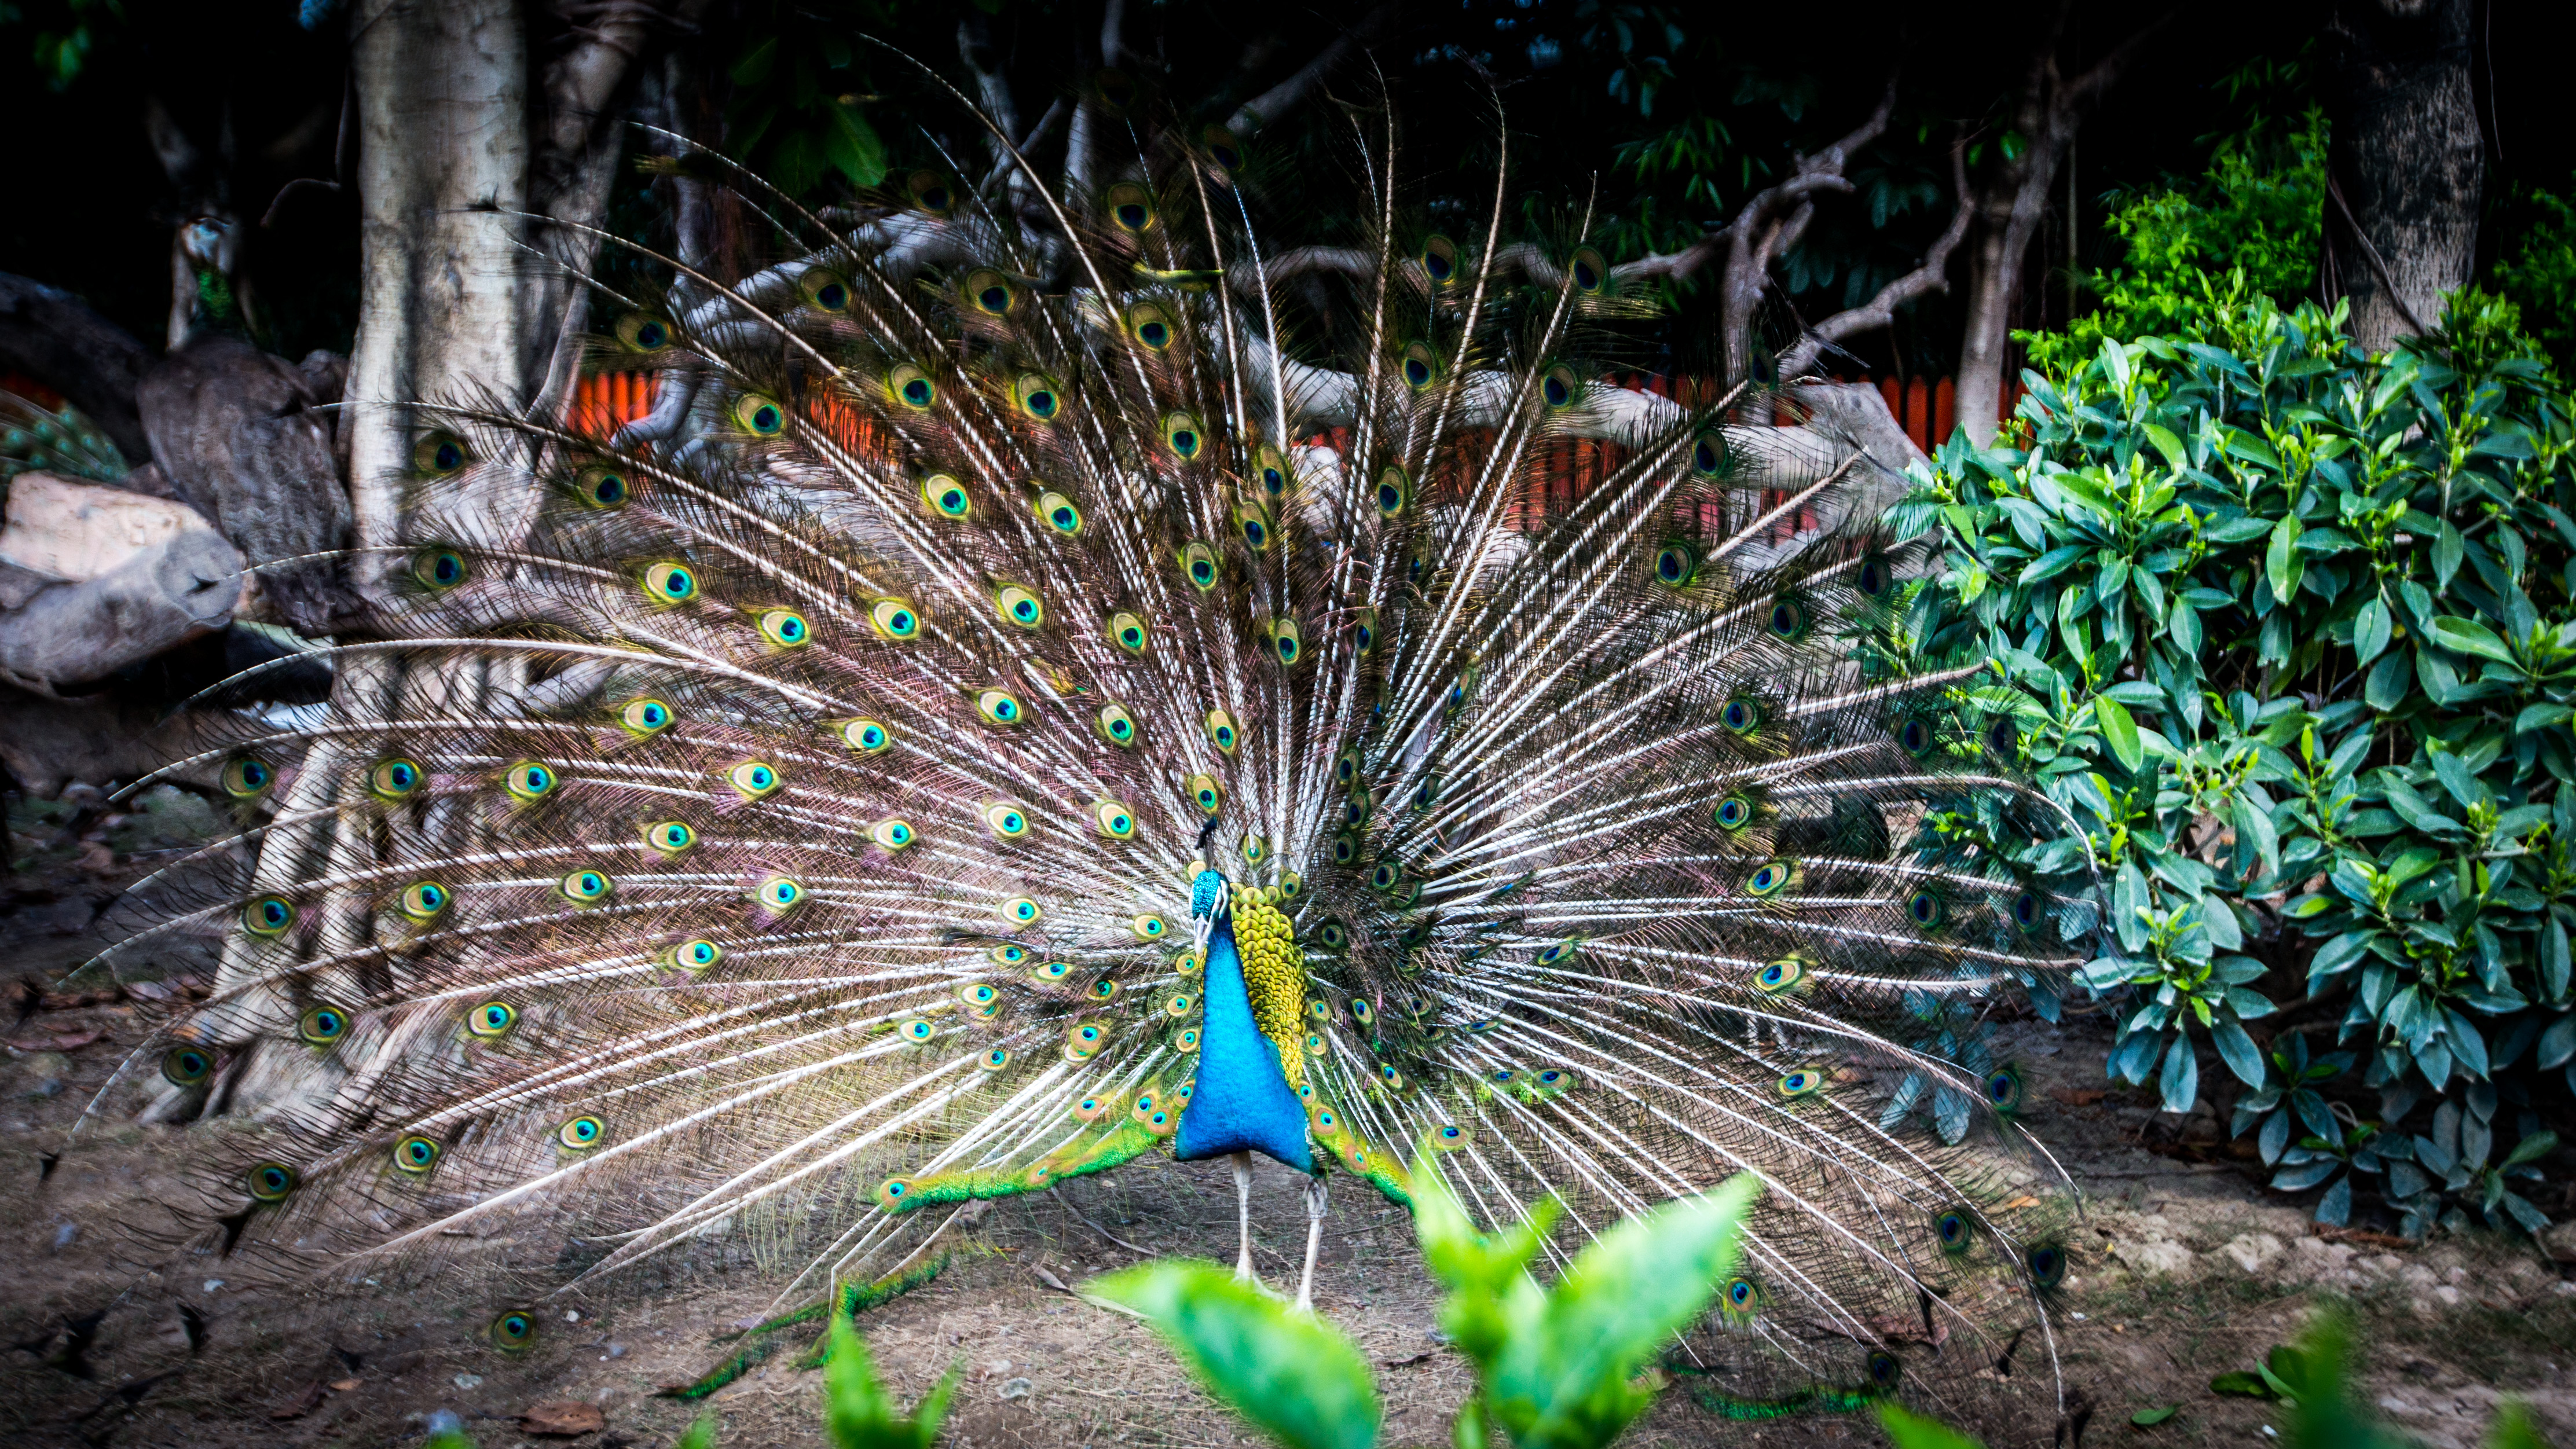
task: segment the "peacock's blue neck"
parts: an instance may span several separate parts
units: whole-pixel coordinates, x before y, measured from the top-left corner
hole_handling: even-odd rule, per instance
[[[1281,1070],[1276,1046],[1260,1031],[1253,1016],[1230,917],[1220,915],[1209,938],[1204,974],[1204,1004],[1198,1072],[1174,1142],[1177,1160],[1204,1160],[1246,1150],[1260,1152],[1301,1172],[1314,1172],[1305,1111]]]

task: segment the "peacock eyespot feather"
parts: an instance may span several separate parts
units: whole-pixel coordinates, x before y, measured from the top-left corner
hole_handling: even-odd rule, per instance
[[[1194,949],[1180,953],[1171,963],[1176,974],[1185,977],[1196,975],[1204,969],[1204,954]]]
[[[1151,303],[1140,303],[1130,308],[1125,317],[1126,334],[1148,350],[1159,353],[1168,350],[1175,339],[1175,329],[1169,317],[1162,308]]]
[[[1999,1112],[2009,1116],[2020,1111],[2024,1105],[2026,1089],[2023,1077],[2015,1067],[2006,1066],[1985,1075],[1983,1084],[1988,1102]]]
[[[759,800],[774,794],[783,787],[783,778],[773,765],[761,760],[746,760],[729,767],[722,775],[728,786],[746,801]]]
[[[824,313],[839,314],[848,311],[851,304],[851,294],[848,282],[835,271],[815,266],[806,270],[799,278],[799,292],[806,304]]]
[[[641,578],[641,585],[647,597],[659,604],[684,604],[698,597],[700,586],[696,573],[686,565],[673,562],[660,562],[647,567]]]
[[[1401,515],[1410,502],[1412,485],[1411,477],[1400,467],[1390,465],[1378,473],[1373,500],[1381,518],[1393,519]]]
[[[1607,289],[1612,278],[1610,267],[1600,252],[1590,247],[1582,247],[1574,252],[1567,265],[1567,277],[1576,292],[1587,295],[1599,295]]]
[[[1270,625],[1271,650],[1281,667],[1293,667],[1302,661],[1302,631],[1299,622],[1292,618],[1277,618]]]
[[[990,949],[987,954],[996,963],[1008,966],[1016,966],[1026,961],[1030,954],[1027,947],[1014,943],[1004,943]]]
[[[1892,572],[1884,560],[1872,557],[1864,561],[1854,575],[1854,589],[1864,597],[1874,600],[1886,597],[1892,583]]]
[[[1149,913],[1136,916],[1131,920],[1131,929],[1138,939],[1151,942],[1163,939],[1169,933],[1169,924],[1162,915]]]
[[[1011,692],[996,688],[982,690],[976,695],[975,706],[979,715],[989,723],[1001,726],[1012,726],[1023,722],[1027,713],[1025,705]]]
[[[1176,1019],[1186,1017],[1196,1004],[1196,998],[1186,992],[1180,992],[1166,998],[1163,1007],[1165,1015]]]
[[[1338,951],[1348,944],[1348,931],[1339,921],[1328,921],[1322,924],[1317,933],[1319,944],[1328,950]]]
[[[1756,973],[1755,980],[1757,987],[1766,994],[1777,995],[1797,990],[1807,979],[1807,971],[1803,962],[1794,956],[1768,962]]]
[[[1132,715],[1121,705],[1110,703],[1097,712],[1094,723],[1096,733],[1113,745],[1124,748],[1133,746],[1138,738],[1138,727]]]
[[[1042,373],[1031,371],[1018,374],[1013,380],[1011,396],[1014,404],[1023,415],[1042,424],[1053,423],[1061,414],[1065,402],[1061,387],[1054,379]]]
[[[852,751],[865,755],[879,754],[891,747],[891,736],[883,723],[874,719],[861,717],[842,722],[838,730],[842,743]]]
[[[1024,630],[1034,631],[1042,626],[1044,621],[1044,605],[1033,590],[1021,584],[1006,584],[995,591],[994,598],[996,607],[1004,621]]]
[[[988,316],[1003,316],[1010,312],[1018,299],[1018,290],[1002,273],[991,269],[977,269],[968,273],[961,287],[961,294],[972,309]]]
[[[1294,870],[1284,870],[1280,873],[1278,886],[1283,901],[1294,902],[1302,896],[1304,885],[1302,876]]]
[[[1584,942],[1583,938],[1573,937],[1550,944],[1536,953],[1537,964],[1553,966],[1567,961],[1579,954]]]
[[[1927,756],[1934,750],[1937,739],[1931,724],[1921,716],[1911,716],[1902,721],[1896,732],[1896,742],[1907,755],[1920,759]]]
[[[389,803],[408,798],[419,790],[427,777],[418,763],[407,758],[398,757],[378,762],[369,772],[367,783],[370,793]]]
[[[885,598],[874,601],[869,614],[871,625],[882,637],[897,641],[908,641],[918,638],[921,628],[920,616],[907,601],[896,598]]]
[[[972,515],[972,500],[962,483],[951,475],[933,474],[923,478],[920,487],[920,495],[925,507],[937,516],[953,520],[964,520]]]
[[[1059,491],[1040,489],[1034,507],[1039,519],[1049,528],[1062,536],[1073,537],[1080,533],[1083,521],[1080,509],[1068,496]]]
[[[1072,963],[1059,960],[1042,962],[1029,973],[1030,979],[1042,985],[1060,985],[1069,978],[1073,970]]]
[[[1304,1039],[1305,1050],[1311,1055],[1322,1056],[1327,1052],[1329,1045],[1327,1040],[1322,1034],[1309,1032]]]
[[[626,702],[619,710],[618,719],[622,728],[639,737],[649,737],[658,734],[673,723],[675,717],[668,703],[654,698],[642,697]]]
[[[1811,617],[1804,604],[1795,598],[1783,596],[1773,600],[1765,615],[1765,627],[1772,637],[1788,642],[1797,642],[1805,637],[1809,629]]]
[[[1086,999],[1094,1004],[1107,1004],[1116,997],[1118,990],[1117,982],[1105,977],[1094,981],[1084,994]]]
[[[264,761],[254,756],[240,756],[226,763],[220,775],[220,784],[227,794],[238,799],[255,798],[268,790],[277,778],[274,769]]]
[[[335,1006],[323,1005],[308,1009],[298,1021],[298,1036],[309,1045],[327,1046],[343,1038],[350,1028],[350,1017]]]
[[[979,1059],[978,1064],[980,1069],[989,1073],[998,1073],[1007,1067],[1011,1059],[1011,1055],[1008,1049],[997,1047],[989,1050]]]
[[[1227,127],[1211,125],[1202,134],[1202,141],[1209,159],[1218,167],[1227,172],[1239,171],[1246,157],[1244,142]]]
[[[1184,782],[1185,790],[1192,802],[1203,814],[1213,817],[1223,808],[1223,787],[1211,774],[1193,774]]]
[[[471,460],[471,455],[460,440],[445,432],[431,432],[415,440],[412,456],[414,470],[425,477],[438,478],[452,476],[462,471]]]
[[[1110,615],[1105,625],[1107,634],[1114,646],[1131,655],[1144,655],[1150,643],[1150,630],[1145,620],[1134,612],[1120,611]]]
[[[1506,1068],[1489,1071],[1486,1075],[1486,1080],[1491,1086],[1508,1087],[1518,1082],[1520,1074],[1517,1070]]]
[[[495,1346],[505,1351],[514,1352],[526,1349],[533,1343],[537,1335],[536,1319],[533,1314],[522,1311],[511,1311],[498,1316],[487,1330],[487,1337]]]
[[[519,1021],[519,1011],[506,1002],[494,1000],[485,1002],[473,1009],[468,1018],[468,1030],[474,1036],[489,1039],[495,1039],[507,1035]]]
[[[1015,929],[1033,925],[1043,917],[1042,907],[1030,897],[1014,897],[1003,902],[999,907],[1000,913],[1005,922]]]
[[[1399,370],[1408,387],[1416,392],[1425,391],[1437,381],[1442,370],[1439,357],[1425,343],[1415,342],[1404,348],[1399,361]]]
[[[1071,1029],[1064,1052],[1067,1059],[1078,1062],[1089,1058],[1098,1051],[1106,1036],[1104,1029],[1096,1023],[1083,1023]]]
[[[1948,901],[1939,892],[1927,887],[1910,892],[1903,903],[1909,920],[1916,928],[1927,931],[1937,930],[1947,922],[1949,911]]]
[[[1560,410],[1570,407],[1580,398],[1582,391],[1581,380],[1571,367],[1560,365],[1547,370],[1540,380],[1540,393],[1543,404],[1550,410]]]
[[[296,1170],[284,1163],[264,1162],[251,1167],[246,1175],[249,1194],[261,1203],[280,1203],[293,1193],[300,1180]]]
[[[1747,893],[1758,898],[1767,898],[1779,895],[1790,885],[1795,872],[1793,863],[1786,860],[1774,860],[1759,866],[1747,879],[1745,887]]]
[[[895,367],[886,376],[886,388],[891,401],[899,407],[914,413],[928,412],[938,402],[938,387],[926,371],[917,365],[907,363]]]
[[[2049,1244],[2033,1248],[2027,1255],[2026,1262],[2035,1284],[2042,1289],[2053,1289],[2065,1280],[2068,1263],[2066,1251],[2060,1246]]]
[[[1703,479],[1714,479],[1724,474],[1727,454],[1727,447],[1721,435],[1712,431],[1701,435],[1694,441],[1690,456],[1690,467],[1693,473]]]
[[[557,893],[564,899],[576,905],[594,905],[607,899],[614,893],[615,885],[613,877],[602,871],[584,868],[569,872],[560,879],[557,885]]]
[[[615,330],[619,342],[631,352],[655,352],[671,346],[673,340],[672,329],[665,319],[649,313],[628,313],[617,322]]]
[[[604,1122],[596,1116],[583,1115],[563,1123],[555,1136],[562,1147],[578,1151],[596,1146],[605,1134]]]
[[[1141,234],[1153,224],[1156,214],[1152,196],[1143,186],[1130,182],[1121,182],[1108,188],[1105,197],[1110,217],[1117,227],[1132,234]]]
[[[1334,768],[1336,783],[1348,787],[1356,782],[1362,759],[1356,746],[1346,748],[1335,759]]]
[[[736,400],[731,410],[733,421],[745,431],[757,437],[766,438],[780,436],[787,428],[787,415],[783,406],[774,399],[760,393],[746,393]]]
[[[274,938],[283,935],[294,923],[297,913],[292,903],[280,896],[271,895],[254,898],[243,907],[241,919],[244,930],[255,937]]]
[[[463,584],[469,576],[469,568],[463,556],[452,548],[427,548],[414,554],[409,567],[409,573],[415,583],[434,592],[444,592]]]
[[[1377,611],[1371,607],[1352,610],[1353,647],[1356,654],[1364,659],[1373,653],[1377,642]]]
[[[1745,829],[1753,822],[1756,812],[1751,802],[1742,795],[1731,795],[1721,800],[1712,813],[1713,822],[1725,831],[1736,832]]]
[[[1219,580],[1220,570],[1215,551],[1206,543],[1193,540],[1178,550],[1177,558],[1185,578],[1193,588],[1203,593],[1212,590]]]
[[[1972,1220],[1965,1211],[1954,1209],[1937,1214],[1932,1222],[1937,1242],[1945,1253],[1955,1256],[1965,1253],[1973,1245],[1974,1229]]]
[[[184,1088],[195,1086],[207,1080],[214,1071],[214,1058],[202,1048],[184,1045],[173,1049],[164,1055],[161,1065],[162,1076],[173,1085]]]
[[[1688,543],[1676,541],[1664,544],[1656,552],[1653,564],[1655,582],[1665,587],[1678,590],[1690,586],[1695,580],[1700,567],[1698,551]]]
[[[765,877],[755,886],[754,897],[761,905],[774,912],[784,912],[802,903],[807,893],[801,884],[792,878],[781,875]]]
[[[1207,438],[1203,427],[1195,417],[1183,410],[1165,413],[1161,421],[1161,436],[1165,446],[1172,456],[1182,462],[1195,461],[1205,449]]]
[[[1759,703],[1750,699],[1739,697],[1728,701],[1720,710],[1720,722],[1728,731],[1741,735],[1749,735],[1761,727],[1765,713]]]
[[[504,773],[503,782],[506,793],[522,804],[533,803],[549,797],[561,786],[560,776],[549,764],[531,760],[522,760],[511,765]]]
[[[1244,837],[1241,848],[1242,857],[1248,865],[1258,866],[1267,859],[1269,854],[1268,843],[1264,837],[1258,834],[1251,834]]]
[[[987,982],[974,982],[959,988],[958,995],[961,1002],[971,1008],[981,1008],[998,1004],[1002,998],[998,988]]]
[[[1804,1067],[1792,1071],[1779,1078],[1775,1085],[1780,1097],[1794,1101],[1821,1093],[1826,1083],[1826,1074],[1818,1068]]]
[[[669,964],[693,975],[712,967],[720,962],[724,954],[722,947],[712,941],[701,938],[682,942],[670,948],[666,955]]]
[[[1290,477],[1287,461],[1276,448],[1265,444],[1255,451],[1253,469],[1260,492],[1273,501],[1283,498],[1287,490]]]
[[[799,649],[812,641],[811,626],[802,614],[792,609],[772,608],[761,612],[757,617],[756,626],[763,640],[774,647],[782,649]]]
[[[2015,720],[2009,716],[1999,716],[1988,723],[1984,732],[1984,743],[1988,751],[2000,757],[2010,759],[2017,753],[2018,732]]]
[[[898,1029],[899,1034],[907,1040],[917,1043],[928,1043],[936,1034],[936,1029],[930,1021],[916,1018],[902,1023]]]
[[[442,884],[433,880],[421,880],[408,885],[397,899],[397,910],[415,924],[428,924],[441,915],[453,901],[452,893]]]
[[[617,470],[605,467],[593,467],[582,471],[575,482],[575,496],[585,508],[600,511],[612,511],[622,508],[632,500],[632,489],[624,475]]]
[[[1194,1027],[1182,1030],[1173,1037],[1172,1044],[1175,1050],[1184,1053],[1194,1052],[1198,1049],[1201,1038],[1200,1029]]]
[[[1093,806],[1093,818],[1100,833],[1109,838],[1123,840],[1134,838],[1136,824],[1133,815],[1122,803],[1112,800],[1102,800]]]
[[[1334,835],[1330,848],[1331,858],[1335,864],[1346,866],[1354,864],[1360,856],[1360,848],[1357,836],[1348,830]]]
[[[1249,550],[1256,553],[1267,552],[1273,538],[1273,527],[1266,505],[1257,499],[1246,499],[1238,502],[1236,510],[1239,532]]]
[[[1005,801],[988,804],[982,811],[982,820],[997,838],[1006,841],[1017,841],[1027,838],[1031,828],[1029,817],[1021,806]]]
[[[901,818],[890,818],[871,825],[868,830],[868,838],[881,848],[890,851],[901,851],[917,841],[917,834],[911,823]],[[1025,821],[1021,827],[1025,833]]]
[[[1460,255],[1456,244],[1445,236],[1434,234],[1426,238],[1416,258],[1434,287],[1445,287],[1457,278],[1460,268]]]
[[[1379,1073],[1380,1081],[1391,1090],[1402,1091],[1406,1085],[1406,1077],[1392,1064],[1380,1064]]]
[[[1722,1291],[1722,1303],[1728,1313],[1741,1317],[1756,1314],[1763,1307],[1763,1296],[1758,1286],[1750,1278],[1738,1277],[1731,1280]]]
[[[2011,902],[2010,911],[2013,922],[2020,929],[2026,932],[2038,930],[2045,923],[2046,911],[2042,899],[2036,892],[2023,891],[2016,894]]]
[[[906,192],[913,206],[932,215],[945,216],[955,208],[958,190],[942,173],[920,169],[909,174],[906,181]]]
[[[426,1136],[412,1135],[401,1139],[394,1148],[394,1163],[398,1169],[410,1174],[425,1174],[435,1165],[441,1153],[440,1144]]]

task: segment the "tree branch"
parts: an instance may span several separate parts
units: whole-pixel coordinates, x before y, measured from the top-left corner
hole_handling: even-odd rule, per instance
[[[976,79],[979,102],[999,134],[987,134],[987,146],[997,166],[1006,168],[1014,164],[1005,139],[1023,134],[1016,102],[998,56],[988,20],[982,13],[969,8],[959,23],[957,32],[960,60]]]
[[[1371,9],[1359,22],[1342,32],[1299,71],[1239,108],[1226,124],[1239,137],[1249,139],[1297,105],[1332,71],[1393,28],[1401,8],[1390,0]]]
[[[1897,79],[1891,75],[1875,108],[1857,127],[1815,155],[1800,157],[1794,174],[1748,199],[1732,224],[1721,295],[1721,325],[1727,379],[1735,382],[1750,374],[1750,329],[1753,312],[1768,283],[1769,267],[1778,254],[1805,229],[1805,217],[1798,214],[1821,192],[1853,190],[1842,173],[1851,155],[1883,134],[1891,118],[1897,91]]]
[[[1964,136],[1952,148],[1955,203],[1953,217],[1915,269],[1891,282],[1865,304],[1823,319],[1782,356],[1777,370],[1783,379],[1800,375],[1812,365],[1824,346],[1849,336],[1889,326],[1895,309],[1930,291],[1948,291],[1946,268],[1951,254],[1963,240],[1976,208],[1966,177]]]

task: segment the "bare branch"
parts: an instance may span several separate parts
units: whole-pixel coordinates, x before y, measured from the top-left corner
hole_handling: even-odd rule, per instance
[[[1227,122],[1227,127],[1246,140],[1299,104],[1329,73],[1391,30],[1401,10],[1396,3],[1383,3],[1371,9],[1362,19],[1339,35],[1299,71],[1241,107]]]
[[[979,11],[969,8],[959,23],[957,34],[960,59],[976,79],[980,104],[996,133],[987,137],[987,145],[997,166],[1008,167],[1013,161],[1008,139],[1023,133],[1016,103],[995,47],[988,19]]]
[[[1057,123],[1064,118],[1069,108],[1069,102],[1060,96],[1042,116],[1026,137],[1019,141],[1016,149],[1024,155],[1031,151],[1049,135]],[[987,174],[979,188],[979,194],[989,194],[994,186],[1013,168],[1013,163],[1006,159]]]
[[[1102,66],[1121,69],[1126,65],[1128,54],[1124,39],[1124,0],[1105,0],[1100,40]]]
[[[1753,311],[1767,285],[1769,269],[1774,259],[1804,231],[1814,196],[1831,191],[1851,192],[1851,184],[1842,174],[1852,154],[1879,138],[1889,124],[1897,91],[1896,77],[1890,77],[1875,108],[1858,126],[1817,154],[1801,157],[1793,175],[1748,199],[1731,226],[1721,297],[1721,324],[1727,378],[1740,379],[1750,372],[1750,333]]]
[[[1864,305],[1826,317],[1781,356],[1778,372],[1784,380],[1807,371],[1826,344],[1840,342],[1843,338],[1889,326],[1895,309],[1927,292],[1948,290],[1946,269],[1950,256],[1964,238],[1975,212],[1974,199],[1966,176],[1964,137],[1952,147],[1955,211],[1944,231],[1926,251],[1920,266],[1889,283]]]

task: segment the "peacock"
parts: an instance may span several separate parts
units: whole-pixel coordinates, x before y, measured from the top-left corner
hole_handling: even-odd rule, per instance
[[[157,889],[195,892],[98,964],[112,973],[175,936],[220,936],[220,976],[125,1063],[121,1080],[155,1084],[149,1119],[196,1126],[178,1241],[249,1270],[483,1295],[499,1347],[528,1344],[543,1296],[749,1235],[789,1301],[911,1273],[979,1205],[1153,1157],[1234,1164],[1249,1278],[1254,1153],[1307,1175],[1306,1307],[1330,1181],[1403,1203],[1426,1173],[1496,1226],[1559,1200],[1551,1254],[1629,1214],[1748,1171],[1764,1185],[1741,1266],[1687,1352],[1748,1413],[1966,1378],[2056,1384],[2048,1305],[2068,1269],[2065,1179],[2018,1122],[2024,1083],[1973,1031],[2001,1003],[2051,1003],[2097,921],[2080,842],[2054,877],[2015,873],[1995,846],[2071,829],[2023,779],[2011,712],[1911,647],[1921,562],[1885,534],[1857,471],[1780,462],[1769,397],[1751,384],[1687,403],[1612,383],[1661,304],[1598,249],[1589,212],[1523,238],[1502,186],[1476,219],[1409,197],[1393,120],[1353,113],[1364,236],[1282,249],[1257,225],[1264,161],[1234,134],[1157,119],[1129,93],[1130,154],[1087,190],[1051,189],[1015,151],[1011,199],[925,169],[851,209],[814,214],[711,153],[688,156],[776,232],[782,259],[733,280],[633,241],[595,275],[595,361],[655,376],[651,410],[609,431],[470,396],[421,400],[400,541],[352,555],[381,600],[373,632],[332,641],[333,702],[259,723],[173,770],[216,770],[242,835],[169,868]],[[1569,500],[1549,492],[1571,439],[1599,449],[1599,478]]]

